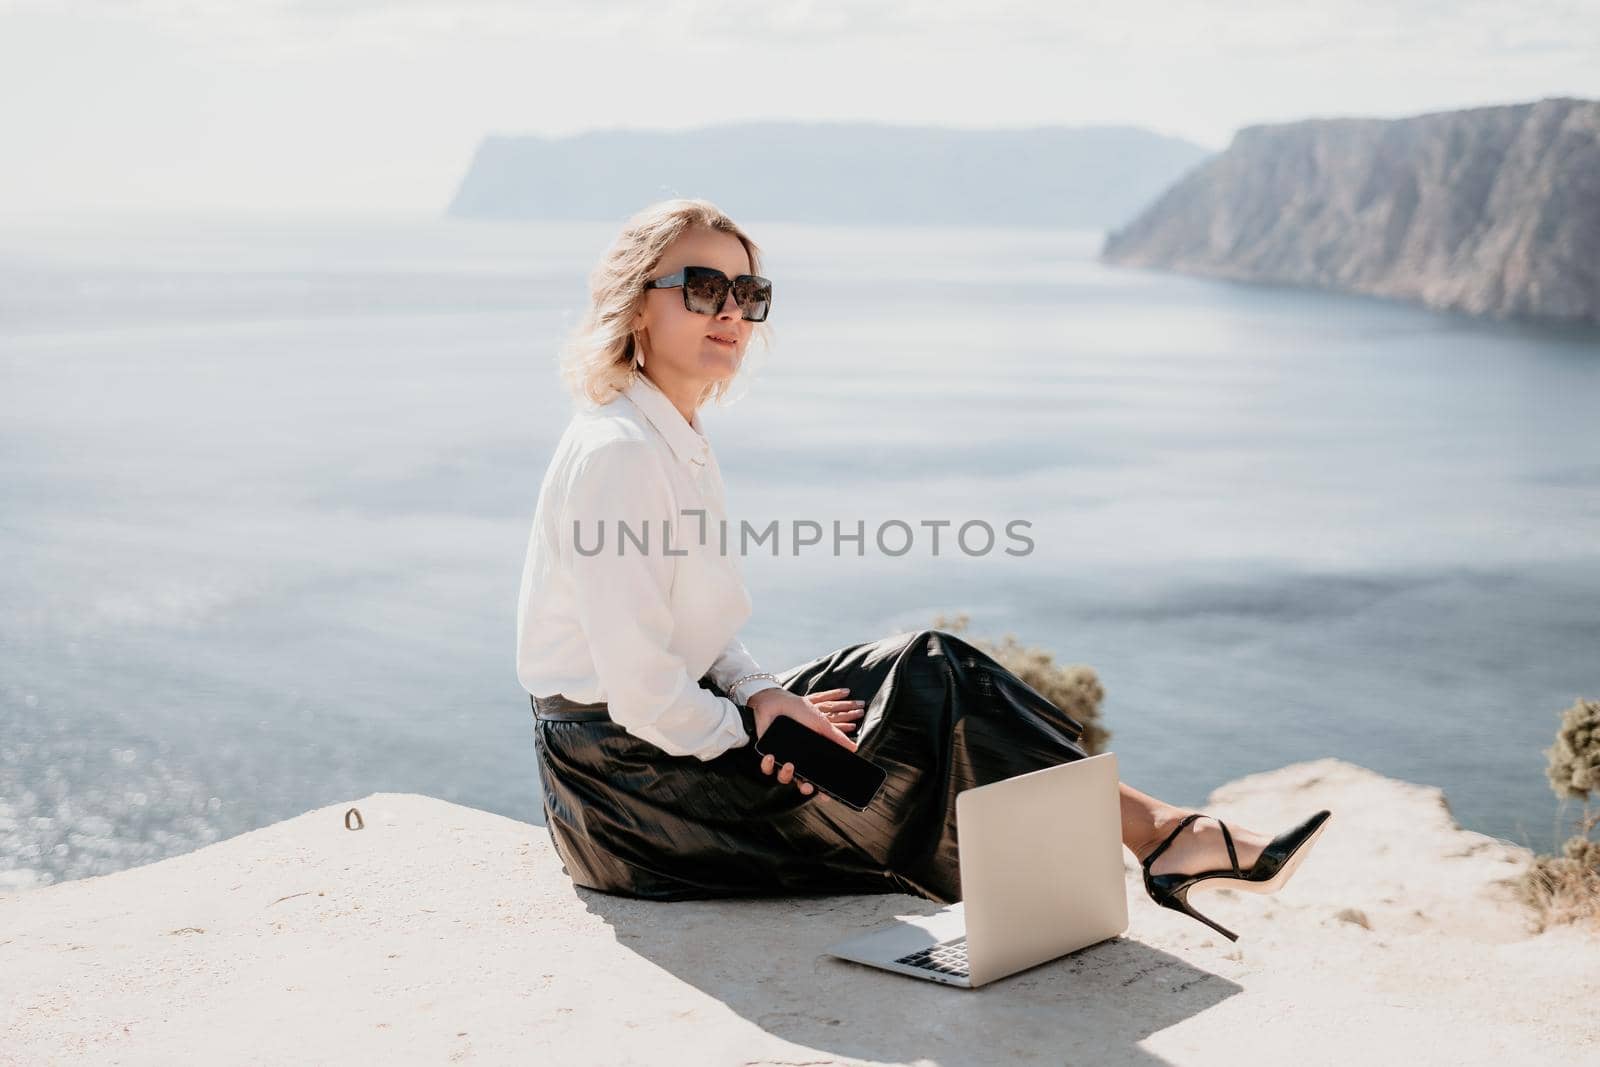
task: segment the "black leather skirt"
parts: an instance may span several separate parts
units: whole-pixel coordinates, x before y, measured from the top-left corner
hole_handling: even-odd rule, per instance
[[[784,688],[801,695],[842,687],[868,704],[852,735],[859,754],[886,768],[887,781],[861,813],[817,791],[808,796],[760,771],[753,744],[732,748],[710,761],[669,755],[605,717],[605,704],[574,705],[559,698],[534,698],[536,749],[548,831],[566,872],[577,886],[635,898],[674,900],[736,896],[905,892],[946,904],[961,900],[954,799],[965,789],[1081,758],[1084,727],[990,656],[946,630],[921,630],[846,646],[776,675]],[[755,735],[752,712],[740,704],[747,731]],[[706,677],[701,686],[726,695]]]

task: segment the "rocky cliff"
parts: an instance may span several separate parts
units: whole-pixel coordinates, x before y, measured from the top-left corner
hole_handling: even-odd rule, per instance
[[[1529,849],[1457,826],[1440,791],[1326,757],[1226,782],[1200,808],[1229,822],[1275,832],[1320,807],[1334,812],[1326,835],[1291,880],[1271,896],[1212,887],[1195,890],[1196,907],[1242,933],[1237,944],[1148,899],[1131,851],[1123,858],[1130,927],[1120,935],[972,992],[914,980],[826,955],[829,944],[898,915],[930,915],[934,902],[895,893],[653,902],[574,888],[544,827],[414,794],[379,793],[353,801],[363,820],[347,822],[350,801],[335,804],[158,862],[0,898],[0,1064],[328,1063],[714,1065],[756,1063],[909,1064],[1279,1065],[1288,1048],[1297,1067],[1343,1063],[1484,1065],[1591,1064],[1600,1041],[1600,933],[1573,925],[1532,932],[1508,882],[1530,861]]]
[[[1530,103],[1427,114],[1395,120],[1336,118],[1242,128],[1225,151],[1193,168],[1128,225],[1109,234],[1101,256],[1105,262],[1243,280],[1313,286],[1416,301],[1437,308],[1501,317],[1531,317],[1600,322],[1600,101],[1552,98]]]

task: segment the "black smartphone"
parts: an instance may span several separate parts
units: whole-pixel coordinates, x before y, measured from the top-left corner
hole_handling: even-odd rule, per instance
[[[885,769],[787,716],[780,715],[771,722],[764,733],[754,741],[756,752],[762,756],[772,754],[775,760],[775,773],[786,763],[794,763],[795,775],[809,781],[818,789],[859,811],[866,808],[886,780],[887,773]],[[792,781],[788,787],[796,788]]]

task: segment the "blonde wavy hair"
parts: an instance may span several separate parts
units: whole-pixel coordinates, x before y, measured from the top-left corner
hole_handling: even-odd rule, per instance
[[[577,400],[602,405],[627,388],[641,372],[634,364],[637,341],[630,322],[647,297],[642,283],[653,277],[666,249],[680,234],[697,227],[723,232],[738,238],[748,253],[751,273],[761,274],[761,251],[752,239],[708,199],[674,198],[652,204],[630,217],[589,277],[590,302],[583,318],[563,345],[559,359],[561,376]],[[721,405],[733,381],[711,382],[699,397],[699,404],[712,399]],[[766,349],[771,349],[771,327],[765,322],[753,324],[752,333],[760,336]]]

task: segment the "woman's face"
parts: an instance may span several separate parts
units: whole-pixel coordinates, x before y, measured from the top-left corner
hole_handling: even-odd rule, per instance
[[[755,324],[744,319],[730,288],[720,312],[711,316],[686,309],[681,287],[646,289],[644,306],[635,318],[635,331],[642,332],[645,367],[657,381],[693,379],[708,382],[729,379],[737,373]],[[747,252],[738,237],[718,231],[694,228],[679,236],[667,249],[649,278],[660,278],[690,265],[718,268],[730,279],[752,272]],[[716,337],[733,339],[732,345],[721,343]]]

